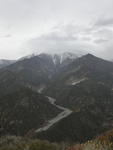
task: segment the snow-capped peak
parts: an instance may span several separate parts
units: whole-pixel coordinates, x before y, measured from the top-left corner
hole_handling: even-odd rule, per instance
[[[35,56],[40,56],[38,57],[42,58],[46,57],[47,59],[47,57],[51,59],[52,59],[53,63],[56,65],[58,65],[59,63],[59,65],[64,63],[65,62],[71,61],[81,56],[81,54],[78,54],[69,52],[65,52],[63,53],[51,53],[53,54],[49,53],[44,53],[36,54],[34,53],[30,55],[23,57],[20,59],[19,60],[29,59]]]
[[[76,59],[78,56],[76,54],[67,52],[66,54],[66,52],[61,54],[61,58],[60,63],[64,62],[66,59]]]
[[[81,55],[74,54],[76,53],[65,52],[64,53],[56,54],[51,54],[54,64],[59,64],[57,63],[62,64],[64,61],[69,60],[73,60],[79,57]]]

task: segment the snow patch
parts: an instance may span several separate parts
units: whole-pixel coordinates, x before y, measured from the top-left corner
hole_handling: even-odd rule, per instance
[[[76,81],[74,81],[73,80],[72,85],[80,84],[79,83],[84,81],[85,79],[86,78]]]
[[[79,80],[75,79],[71,80],[67,82],[67,85],[73,85],[73,86],[78,84],[86,80],[86,78],[81,78],[83,79],[77,79]]]
[[[53,61],[55,65],[59,63],[60,64],[61,64],[66,60],[71,59],[69,60],[73,60],[79,57],[80,56],[74,53],[64,52],[66,53],[54,54],[50,54],[52,57]]]

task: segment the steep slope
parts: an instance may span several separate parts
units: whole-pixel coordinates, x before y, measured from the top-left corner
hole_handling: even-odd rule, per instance
[[[17,62],[11,65],[0,70],[0,95],[4,95],[2,94],[8,93],[12,91],[17,87],[21,85],[21,86],[25,86],[33,88],[37,90],[37,91],[43,86],[45,87],[50,81],[54,72],[54,65],[52,61],[52,60],[44,58],[40,58],[39,56],[36,56],[29,59],[25,59]]]
[[[63,67],[59,72],[56,77],[54,81],[45,92],[45,93],[54,97],[56,97],[57,101],[57,104],[64,106],[73,110],[73,114],[64,119],[50,129],[46,132],[43,132],[38,135],[39,138],[52,140],[53,141],[64,141],[68,140],[73,141],[84,141],[88,139],[92,138],[102,132],[112,128],[113,126],[113,89],[113,63],[104,60],[96,57],[92,55],[88,54],[74,61],[67,66]]]
[[[61,98],[63,95],[67,97],[68,92],[73,89],[77,87],[75,86],[79,86],[80,83],[86,83],[91,81],[98,84],[104,85],[104,84],[110,88],[111,90],[113,85],[112,83],[113,79],[113,63],[96,57],[90,54],[88,54],[75,60],[71,63],[66,66],[61,67],[56,75],[54,80],[51,85],[49,85],[47,90],[46,93],[47,93],[51,96],[55,97],[59,100],[57,101],[61,101]]]
[[[77,112],[72,114],[66,118],[62,119],[59,123],[55,125],[48,130],[44,132],[44,131],[40,133],[37,134],[37,138],[41,139],[42,140],[48,140],[54,142],[74,142],[78,143],[80,142],[84,142],[93,138],[97,135],[101,134],[102,133],[108,129],[111,129],[109,128],[103,128],[102,124],[103,120],[100,116],[94,114],[89,113],[89,111],[80,111],[82,112]]]
[[[73,110],[73,114],[62,120],[47,131],[42,133],[38,134],[38,138],[45,139],[47,139],[51,141],[70,141],[83,142],[88,140],[103,132],[112,128],[113,128],[113,92],[107,86],[99,84],[96,83],[91,81],[86,81],[88,82],[81,83],[77,86],[72,89],[68,89],[62,94],[63,96],[58,102],[64,106],[69,108]]]
[[[45,53],[38,55],[34,55],[20,59],[15,63],[4,68],[0,69],[0,95],[4,95],[6,92],[6,94],[14,90],[16,87],[21,86],[25,86],[30,87],[35,90],[40,92],[43,88],[47,88],[45,87],[52,82],[54,78],[56,73],[59,72],[59,68],[67,64],[75,58],[74,54],[69,53],[63,58],[64,57],[62,54],[62,59],[64,59],[64,60],[61,65],[60,63],[56,65],[54,62],[53,56],[49,54],[43,54]],[[60,55],[57,57],[61,57]],[[73,54],[73,58],[72,56]],[[64,62],[65,60],[65,64]]]
[[[42,126],[42,125],[48,121],[48,119],[52,118],[57,115],[60,111],[58,108],[49,103],[48,98],[42,95],[32,91],[31,89],[25,88],[22,87],[16,91],[9,94],[0,98],[0,135],[10,134],[17,135],[25,135],[30,130],[35,129],[35,130]]]

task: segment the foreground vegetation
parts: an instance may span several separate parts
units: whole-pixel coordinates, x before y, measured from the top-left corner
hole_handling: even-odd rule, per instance
[[[0,138],[0,150],[68,150],[67,146],[68,148],[67,144],[63,144],[51,143],[47,141],[43,141],[36,139],[32,140],[34,139],[23,138],[14,136],[8,136]]]
[[[95,140],[89,141],[88,141],[84,144],[75,144],[69,147],[69,150],[113,150],[113,129],[112,131],[106,132],[106,133],[102,135],[97,137]]]
[[[51,143],[47,141],[43,141],[36,139],[31,139],[13,136],[9,136],[1,137],[0,140],[0,150],[113,150],[113,130],[108,132],[100,136],[98,136],[95,140],[87,141],[86,143],[80,144],[58,143]]]

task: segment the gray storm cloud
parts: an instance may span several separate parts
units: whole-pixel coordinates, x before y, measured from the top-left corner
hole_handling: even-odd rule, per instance
[[[109,26],[113,26],[113,17],[110,17],[104,18],[104,16],[101,16],[101,18],[99,18],[95,24],[95,26],[101,26],[99,27],[106,26],[104,27]]]
[[[79,51],[85,53],[89,52],[104,58],[111,59],[113,58],[113,49],[112,51],[113,45],[112,43],[113,39],[113,0],[70,0],[15,0],[0,0],[0,58],[4,58],[13,59],[36,52],[40,53],[41,52],[55,52],[70,51],[74,52]]]
[[[27,45],[30,49],[34,49],[35,52],[55,52],[53,53],[60,51],[58,52],[69,51],[74,52],[79,51],[85,53],[92,53],[98,56],[108,59],[112,59],[113,55],[112,48],[113,34],[113,30],[108,24],[105,26],[100,28],[100,26],[95,28],[95,23],[86,27],[80,27],[79,29],[79,26],[73,24],[62,25],[56,28],[53,28],[48,34],[44,34],[38,37],[32,39],[28,41]],[[89,27],[89,31],[88,29]],[[104,54],[106,55],[103,55]]]

